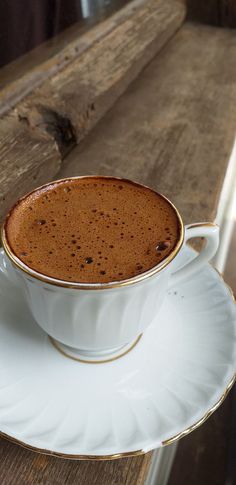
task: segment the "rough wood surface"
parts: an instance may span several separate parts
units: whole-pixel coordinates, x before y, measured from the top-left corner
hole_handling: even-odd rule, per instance
[[[68,65],[64,70],[54,76],[36,90],[17,106],[17,112],[27,120],[29,125],[43,131],[47,130],[47,122],[44,124],[45,116],[49,112],[70,120],[77,143],[84,137],[111,106],[143,68],[163,46],[181,24],[184,18],[185,10],[183,3],[178,0],[149,0],[145,2],[135,0],[117,15],[124,15],[125,20],[109,32],[103,39],[96,43],[87,51]],[[126,17],[127,9],[132,9],[132,16]]]
[[[46,1],[25,3],[21,0],[19,8],[13,10],[14,2],[5,1],[6,8],[1,10],[1,24],[0,65],[5,66],[0,69],[0,89],[10,83],[25,75],[28,71],[33,69],[39,64],[48,60],[57,54],[70,43],[76,40],[94,26],[102,22],[133,0],[112,0],[112,2],[92,0],[92,3],[86,1],[83,9],[82,7],[83,1],[68,0],[67,2],[50,2]],[[28,11],[24,14],[24,9],[29,5]],[[87,13],[86,10],[86,2],[88,4]],[[8,29],[8,34],[6,37],[6,29]],[[89,15],[85,18],[84,13]]]
[[[19,123],[15,113],[4,118],[4,120],[0,120],[0,216],[0,221],[13,203],[17,198],[33,188],[49,180],[56,174],[59,169],[61,162],[61,157],[59,153],[58,148],[54,140],[49,134],[39,135],[29,131],[28,127],[23,122]]]
[[[236,27],[236,4],[235,0],[187,0],[188,19],[195,20],[217,26],[231,27]]]
[[[170,197],[182,213],[186,223],[201,220],[213,220],[216,214],[217,204],[233,144],[236,128],[236,31],[186,23],[176,35],[130,87],[92,132],[86,138],[68,157],[59,175],[63,176],[92,173],[109,174],[131,178],[152,186]]]
[[[185,6],[181,0],[168,0],[164,3],[160,0],[134,0],[116,14],[68,46],[54,58],[48,61],[41,72],[40,67],[31,73],[25,85],[21,84],[24,80],[20,79],[18,88],[23,96],[39,82],[40,86],[16,105],[0,122],[0,221],[8,208],[26,189],[47,181],[57,173],[61,160],[75,144],[80,142],[87,132],[93,127],[153,56],[157,53],[180,26],[185,16]],[[14,86],[9,86],[7,102],[8,107],[15,102]],[[6,93],[2,92],[3,106],[6,101]]]
[[[39,454],[25,450],[16,445],[0,439],[0,481],[1,485],[143,485],[148,469],[151,457],[151,453],[130,459],[122,459],[113,461],[93,462],[83,461],[85,462],[72,461]]]
[[[38,87],[35,95],[29,101],[29,107],[42,103],[44,107],[51,106],[59,112],[64,112],[73,117],[75,124],[80,111],[79,119],[83,121],[83,115],[86,119],[86,112],[97,97],[101,98],[107,90],[118,84],[125,75],[123,86],[119,88],[116,95],[110,96],[110,102],[126,89],[127,85],[162,46],[181,24],[185,16],[186,9],[183,0],[134,0],[108,19],[85,33],[70,41],[71,33],[69,33],[66,45],[64,40],[64,48],[57,50],[50,58],[29,70],[25,75],[3,88],[0,97],[0,111],[1,115],[15,105],[24,97]],[[106,103],[101,99],[103,105],[101,116],[104,112]],[[99,117],[99,109],[96,109],[97,117]],[[44,84],[50,78],[51,82]],[[1,83],[4,84],[4,75]]]

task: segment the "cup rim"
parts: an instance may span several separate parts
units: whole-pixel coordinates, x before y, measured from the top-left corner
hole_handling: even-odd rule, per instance
[[[85,290],[99,290],[116,288],[129,286],[142,281],[157,274],[169,264],[173,260],[180,250],[184,241],[184,225],[179,212],[175,205],[165,196],[161,193],[148,186],[123,177],[110,176],[104,175],[84,175],[82,176],[75,176],[63,178],[49,182],[38,187],[27,193],[16,201],[7,214],[2,225],[1,232],[1,238],[4,251],[14,266],[21,270],[29,276],[41,282],[54,286],[72,289]],[[118,180],[131,183],[148,189],[154,193],[157,194],[167,201],[172,207],[177,215],[180,231],[179,239],[169,255],[158,264],[146,271],[130,278],[122,280],[100,283],[73,282],[48,276],[31,268],[15,255],[8,242],[7,237],[6,225],[9,218],[17,205],[23,200],[35,192],[55,183],[79,179],[83,178],[106,179]]]

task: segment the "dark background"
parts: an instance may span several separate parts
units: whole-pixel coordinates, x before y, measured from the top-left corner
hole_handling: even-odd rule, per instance
[[[129,0],[0,0],[0,67],[5,65],[18,58],[47,40],[53,38],[66,29],[74,24],[78,24],[78,28],[85,26],[89,28],[96,23],[102,20],[126,4]]]
[[[77,24],[78,28],[82,26],[90,27],[113,13],[131,0],[0,0],[1,13],[0,14],[0,67],[5,65],[22,56],[29,51],[50,39],[54,38],[70,26]],[[186,0],[188,9],[188,17],[189,19],[212,25],[232,28],[236,27],[236,0]]]

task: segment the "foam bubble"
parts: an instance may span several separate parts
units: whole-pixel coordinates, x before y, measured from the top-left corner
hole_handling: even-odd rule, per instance
[[[33,193],[21,201],[14,209],[7,223],[7,235],[11,247],[17,256],[34,269],[44,274],[64,280],[87,282],[104,282],[125,279],[148,270],[157,264],[170,253],[179,237],[179,226],[178,219],[174,210],[165,199],[146,188],[128,182],[111,179],[101,179],[87,178],[55,183]]]

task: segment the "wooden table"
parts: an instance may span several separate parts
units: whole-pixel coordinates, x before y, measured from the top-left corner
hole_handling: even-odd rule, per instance
[[[203,220],[213,221],[216,217],[218,204],[233,144],[236,124],[236,32],[228,30],[186,23],[162,51],[130,86],[84,141],[67,156],[57,177],[85,174],[110,174],[127,177],[148,184],[169,196],[180,210],[186,223]],[[5,485],[45,484],[94,485],[143,485],[149,471],[152,454],[109,462],[77,462],[40,455],[23,449],[1,439],[0,456],[0,484]]]

